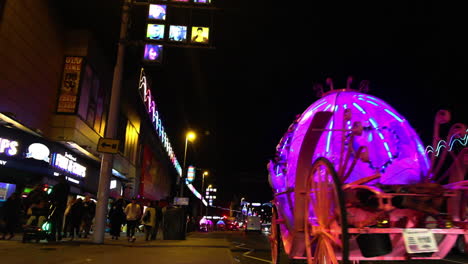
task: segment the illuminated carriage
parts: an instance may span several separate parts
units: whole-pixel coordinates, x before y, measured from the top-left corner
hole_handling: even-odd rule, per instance
[[[349,88],[348,80],[348,88],[336,90],[332,88],[303,112],[288,129],[278,145],[275,159],[268,164],[269,180],[274,193],[273,217],[270,237],[273,264],[307,260],[307,263],[332,263],[368,260],[443,259],[457,243],[468,246],[468,232],[467,205],[468,182],[465,178],[467,170],[466,125],[457,123],[451,127],[446,140],[439,142],[439,126],[450,121],[450,113],[442,110],[437,113],[434,128],[434,146],[427,151],[419,138],[406,119],[381,99]]]

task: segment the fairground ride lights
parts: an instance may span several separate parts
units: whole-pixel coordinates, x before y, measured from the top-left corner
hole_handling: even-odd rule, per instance
[[[180,176],[182,175],[182,169],[173,151],[170,143],[166,133],[159,117],[159,112],[157,111],[156,104],[152,97],[150,88],[149,90],[144,70],[142,67],[140,75],[139,85],[138,90],[142,99],[146,109],[151,119],[153,125],[172,163],[175,168]]]

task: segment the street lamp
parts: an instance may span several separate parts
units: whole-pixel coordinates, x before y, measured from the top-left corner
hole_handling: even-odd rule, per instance
[[[209,172],[208,171],[204,171],[202,177],[202,182],[201,191],[203,194],[204,188],[204,180],[205,176],[208,176],[209,174]]]
[[[208,176],[209,174],[209,172],[208,171],[204,171],[202,175],[202,181],[201,192],[202,196],[206,198],[204,192],[204,180],[205,176]],[[203,215],[202,210],[203,212],[202,207],[203,203],[200,199],[202,205],[201,206],[201,213],[199,214]]]
[[[182,177],[180,187],[180,191],[179,193],[180,197],[183,197],[183,193],[185,181],[186,173],[186,164],[187,146],[189,141],[192,142],[196,139],[196,134],[192,131],[188,131],[190,132],[187,132],[185,140],[185,149],[184,153],[183,166]]]

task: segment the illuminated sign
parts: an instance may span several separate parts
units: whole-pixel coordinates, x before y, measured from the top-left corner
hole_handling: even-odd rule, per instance
[[[141,70],[139,84],[139,92],[144,104],[149,116],[150,116],[153,125],[161,141],[161,143],[179,175],[180,177],[182,174],[182,170],[180,164],[176,158],[171,145],[169,141],[162,125],[160,117],[156,107],[156,104],[152,97],[151,92],[148,86],[146,78],[143,67]]]
[[[17,141],[15,141],[3,138],[0,138],[0,154],[3,153],[4,153],[10,156],[16,155],[18,151],[18,145],[19,145]]]
[[[194,180],[195,176],[195,167],[193,166],[189,166],[188,169],[187,175],[187,179],[190,183],[191,182]]]
[[[26,154],[26,158],[32,158],[38,160],[49,162],[50,158],[49,159],[50,151],[48,147],[40,143],[33,143],[28,147],[28,151]]]
[[[60,86],[57,110],[58,113],[75,113],[76,109],[79,87],[84,57],[66,56],[65,61],[62,79],[61,86]]]
[[[86,177],[86,167],[76,162],[77,159],[66,151],[64,155],[57,153],[54,154],[52,160],[52,165],[68,172],[83,178]]]
[[[5,165],[7,164],[7,161],[4,160],[0,160],[0,165],[4,166]]]
[[[115,189],[117,186],[117,181],[115,180],[111,180],[110,183],[110,189]]]

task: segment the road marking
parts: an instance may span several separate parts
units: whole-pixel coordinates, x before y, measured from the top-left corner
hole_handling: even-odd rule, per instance
[[[444,261],[446,261],[454,263],[466,264],[467,263],[461,262],[460,262],[452,260],[444,259]]]
[[[242,256],[253,259],[269,263],[272,263],[272,261],[264,259],[251,256],[248,255],[254,251],[254,249],[243,247],[242,246],[246,244],[241,243],[240,242],[238,246],[235,247],[242,249],[248,250],[248,251],[242,254]],[[235,242],[233,243],[238,243],[236,242]]]

